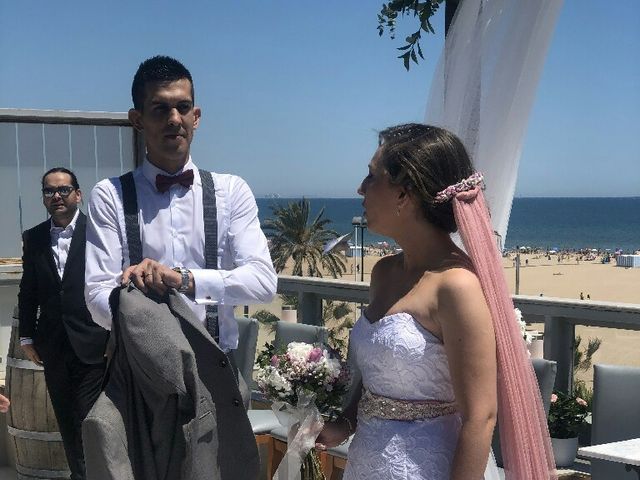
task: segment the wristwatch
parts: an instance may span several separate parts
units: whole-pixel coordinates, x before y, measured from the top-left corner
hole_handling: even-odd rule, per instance
[[[189,286],[189,279],[190,281],[189,275],[190,271],[182,266],[177,266],[172,269],[181,274],[181,284],[176,290],[181,293],[187,293]]]

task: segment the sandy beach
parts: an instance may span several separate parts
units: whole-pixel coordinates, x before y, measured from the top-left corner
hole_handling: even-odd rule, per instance
[[[592,301],[607,301],[640,304],[640,268],[625,268],[615,266],[615,261],[603,264],[600,257],[590,261],[578,260],[577,255],[565,255],[559,263],[557,255],[548,256],[539,254],[521,254],[521,260],[519,294],[579,299],[582,292],[585,302]],[[578,326],[575,333],[583,338],[583,346],[588,339],[597,337],[602,339],[602,345],[593,358],[594,363],[616,364],[640,366],[640,332],[603,328]],[[503,258],[504,270],[511,293],[515,293],[516,269],[514,265],[514,255]],[[372,267],[381,258],[379,251],[369,250],[373,254],[365,255],[364,268],[364,281],[368,282]],[[360,273],[352,258],[346,258],[346,272],[343,279],[360,280]],[[267,309],[280,317],[281,302],[279,298],[270,305],[251,306],[250,313],[260,309]],[[273,337],[267,328],[261,328],[258,346],[260,348]],[[592,370],[579,374],[579,378],[591,382]],[[543,330],[543,325],[533,324],[530,329]]]
[[[631,268],[617,267],[614,261],[603,264],[600,256],[592,261],[579,261],[576,255],[565,256],[559,263],[556,255],[552,255],[550,260],[545,255],[521,254],[521,261],[519,293],[525,295],[540,295],[578,300],[584,297],[584,301],[607,301],[640,304],[640,268]],[[582,345],[586,345],[589,338],[600,338],[603,342],[593,358],[593,363],[615,364],[640,366],[640,332],[617,329],[577,326],[575,333],[583,338]],[[514,255],[503,259],[503,263],[510,291],[515,294],[516,269],[514,265]],[[593,374],[591,369],[586,372],[580,372],[577,377],[591,384]],[[532,329],[543,330],[543,325],[531,325]]]

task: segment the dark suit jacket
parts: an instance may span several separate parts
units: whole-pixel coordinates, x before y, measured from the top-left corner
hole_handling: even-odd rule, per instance
[[[109,381],[83,424],[83,439],[88,479],[99,480],[253,480],[258,477],[259,459],[255,439],[230,362],[177,292],[172,289],[163,298],[151,299],[134,287],[113,290],[112,300],[119,299],[119,305],[111,304],[114,315],[112,334],[116,345],[109,369]]]
[[[65,267],[63,278],[59,277],[50,244],[50,219],[24,232],[23,237],[23,271],[18,298],[19,308],[19,333],[21,337],[30,337],[34,339],[34,346],[42,358],[56,358],[66,335],[75,353],[82,362],[89,364],[102,363],[108,335],[107,331],[93,322],[85,304],[84,293],[85,279],[86,216],[80,211],[75,227]]]

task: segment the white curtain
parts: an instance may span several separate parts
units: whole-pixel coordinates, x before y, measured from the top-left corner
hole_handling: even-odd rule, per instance
[[[431,86],[425,119],[426,123],[445,127],[456,133],[463,141],[473,159],[476,169],[484,174],[487,188],[485,194],[491,213],[494,230],[505,240],[513,198],[522,144],[534,96],[561,6],[563,0],[462,0],[450,28]]]

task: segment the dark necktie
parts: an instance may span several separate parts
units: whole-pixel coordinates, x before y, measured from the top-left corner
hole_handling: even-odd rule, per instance
[[[193,184],[194,174],[192,168],[183,172],[182,174],[174,176],[168,176],[160,174],[156,175],[156,187],[159,192],[163,193],[169,190],[171,186],[175,184],[179,184],[188,189]]]

